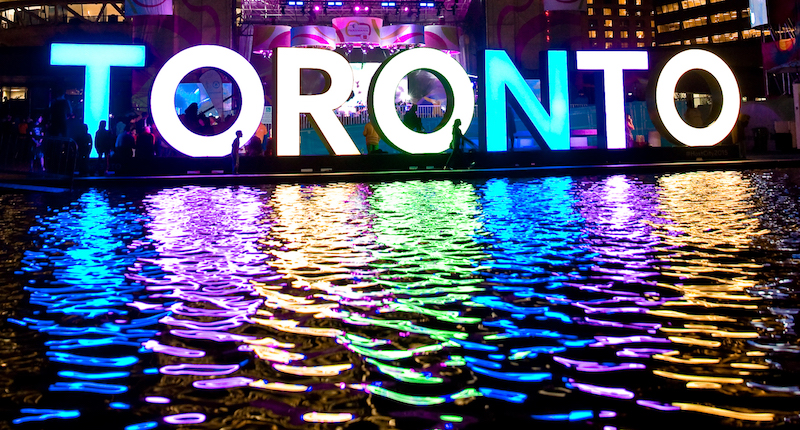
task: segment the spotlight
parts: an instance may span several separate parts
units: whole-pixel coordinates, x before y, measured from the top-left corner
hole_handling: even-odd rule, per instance
[[[369,6],[365,6],[364,10],[367,12],[369,11]]]
[[[360,6],[355,6],[354,10],[356,11],[354,12],[359,12],[360,10]]]

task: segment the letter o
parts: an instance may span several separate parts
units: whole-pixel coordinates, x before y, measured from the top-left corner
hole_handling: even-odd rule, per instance
[[[262,118],[264,107],[264,96],[261,81],[256,71],[241,55],[230,49],[213,45],[200,45],[185,49],[169,59],[156,76],[152,88],[150,106],[151,114],[161,136],[174,148],[184,154],[194,157],[206,157],[223,156],[230,153],[231,144],[236,137],[235,132],[240,129],[246,138],[255,134]],[[179,84],[185,75],[192,71],[204,67],[211,67],[219,69],[229,74],[239,87],[242,98],[242,106],[238,117],[232,126],[223,133],[213,136],[204,136],[198,135],[187,129],[181,122],[175,109],[175,94]]]
[[[692,49],[678,53],[668,61],[657,78],[655,93],[655,106],[661,122],[668,133],[679,142],[689,146],[712,146],[722,141],[733,129],[738,119],[741,105],[741,96],[739,86],[733,72],[725,62],[712,52],[698,49]],[[694,69],[704,70],[717,80],[722,94],[722,105],[718,118],[706,127],[698,128],[691,126],[684,121],[678,113],[675,105],[674,96],[678,82],[683,75],[689,71]]]
[[[471,81],[460,64],[446,53],[430,48],[418,48],[404,51],[391,57],[380,66],[372,80],[368,97],[368,106],[371,120],[376,129],[385,141],[398,149],[412,154],[437,153],[447,150],[452,140],[452,127],[456,119],[461,119],[461,131],[466,134],[474,114],[474,93]],[[398,116],[395,103],[396,89],[401,80],[409,73],[420,69],[430,71],[441,81],[447,94],[448,107],[441,125],[433,133],[418,133],[406,127]]]

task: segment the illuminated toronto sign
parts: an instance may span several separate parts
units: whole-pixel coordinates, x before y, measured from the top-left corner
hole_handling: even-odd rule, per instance
[[[220,46],[200,45],[183,50],[166,62],[153,81],[150,110],[159,132],[176,150],[193,157],[222,156],[228,154],[237,129],[249,136],[255,133],[264,111],[264,95],[261,81],[251,64],[236,52]],[[458,62],[444,52],[428,48],[415,48],[398,53],[383,61],[371,81],[366,103],[370,119],[383,140],[401,151],[414,154],[439,153],[449,149],[455,123],[459,119],[461,132],[465,134],[474,118],[475,98],[472,81]],[[675,142],[689,146],[712,146],[724,140],[735,126],[741,105],[740,88],[730,67],[709,50],[691,49],[676,54],[655,74],[653,95],[649,103],[651,118],[662,135]],[[334,112],[350,98],[354,80],[352,68],[344,56],[329,50],[301,48],[277,48],[275,56],[275,136],[278,156],[300,156],[300,114],[305,114],[331,153],[337,155],[356,155],[360,153],[352,139]],[[484,68],[478,91],[485,149],[490,152],[507,152],[508,106],[512,106],[540,144],[552,150],[570,150],[569,64],[567,51],[547,51],[542,100],[538,99],[505,51],[485,50]],[[187,74],[201,68],[215,68],[226,72],[240,88],[241,104],[236,122],[225,132],[212,136],[197,135],[182,124],[176,112],[174,98],[178,85]],[[144,67],[144,47],[138,45],[54,44],[51,48],[51,65],[85,66],[85,121],[91,130],[108,117],[110,67]],[[624,149],[626,145],[623,75],[627,71],[650,69],[647,51],[579,51],[575,53],[577,70],[602,72],[603,101],[598,108],[599,139],[607,149]],[[445,89],[448,107],[439,126],[428,134],[406,128],[398,115],[395,103],[396,90],[401,80],[415,70],[427,70],[439,79]],[[720,103],[715,103],[716,118],[706,127],[693,127],[682,119],[675,105],[675,93],[679,79],[692,70],[702,70]],[[301,70],[316,69],[327,75],[327,90],[318,94],[302,94],[300,90]]]

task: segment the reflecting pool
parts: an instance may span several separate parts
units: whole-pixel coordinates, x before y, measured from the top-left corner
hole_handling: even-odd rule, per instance
[[[38,429],[65,428],[140,430],[156,428],[229,429],[429,429],[536,428],[644,429],[796,426],[800,424],[800,345],[795,329],[800,271],[800,169],[463,181],[428,181],[144,189],[88,189],[65,195],[0,193],[0,331],[0,428]]]

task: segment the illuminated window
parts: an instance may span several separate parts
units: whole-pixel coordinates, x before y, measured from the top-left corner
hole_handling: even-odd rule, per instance
[[[604,34],[606,39],[612,39],[614,36],[614,31],[612,30],[608,30],[604,32]]]
[[[587,0],[587,5],[593,5],[593,0]]]
[[[745,39],[761,37],[762,32],[760,31],[762,30],[753,29],[749,29],[747,30],[742,30],[742,38]]]
[[[595,30],[590,30],[589,33],[589,38],[593,39],[597,37],[597,31]]]
[[[713,43],[722,43],[727,42],[734,41],[738,40],[738,32],[729,32],[731,33],[727,33],[715,35],[712,36],[711,39]]]
[[[641,42],[637,42],[637,47],[638,47],[642,48],[645,47],[645,43]]]
[[[703,37],[700,37],[695,39],[695,44],[708,44],[709,42],[709,37],[707,36]]]
[[[711,22],[716,23],[734,20],[737,19],[737,11],[731,11],[729,12],[719,13],[711,15]]]
[[[645,35],[645,32],[640,30],[637,30],[636,33],[636,38],[639,39],[644,39]]]
[[[23,100],[27,99],[28,91],[26,87],[0,87],[0,92],[2,95],[3,99],[16,100]]]
[[[664,33],[678,30],[681,28],[681,24],[678,22],[662,25],[657,26],[657,31],[660,33]]]
[[[608,16],[612,14],[611,8],[603,8],[603,15]]]
[[[606,42],[605,45],[605,49],[612,49],[613,47],[613,43],[611,42]]]
[[[627,0],[618,0],[618,4],[621,5],[627,5]]]
[[[628,14],[627,9],[622,8],[620,9],[619,10],[619,16],[628,16]]]
[[[704,17],[700,17],[683,21],[683,28],[686,29],[701,26],[707,25],[707,17],[703,16]]]
[[[670,46],[681,45],[681,42],[679,41],[674,41],[676,42],[671,42],[662,44],[662,46]]]
[[[635,10],[635,16],[642,16],[642,12],[641,10],[637,10],[636,12]]]
[[[683,9],[687,9],[706,5],[706,0],[683,0],[681,3]],[[713,0],[711,1],[714,2]]]
[[[691,40],[684,40],[683,43],[685,45],[691,45]]]
[[[613,27],[613,21],[609,19],[605,20],[604,21],[604,27]]]
[[[636,0],[635,3],[637,6],[641,6],[642,4],[642,0]]]
[[[679,3],[673,3],[669,4],[660,6],[660,8],[656,9],[658,11],[663,14],[663,13],[667,13],[674,12],[680,10],[680,8]]]
[[[593,7],[589,7],[588,10],[588,15],[592,16],[593,14],[594,16],[594,9]]]
[[[620,31],[620,37],[624,39],[627,39],[629,36],[629,32],[627,30],[624,30]]]

